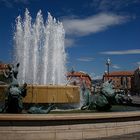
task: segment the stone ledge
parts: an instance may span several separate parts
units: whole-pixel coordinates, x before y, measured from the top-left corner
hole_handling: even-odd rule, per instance
[[[101,126],[97,127],[98,124],[97,123],[93,124],[86,124],[70,125],[50,126],[35,126],[30,127],[26,126],[10,126],[0,127],[0,139],[3,140],[22,140],[26,139],[35,140],[39,139],[40,140],[83,140],[97,138],[105,138],[113,136],[128,134],[130,134],[136,132],[140,132],[140,121],[133,121],[129,122],[122,122],[104,123],[100,123],[100,125]]]
[[[13,120],[18,121],[18,120],[25,121],[23,120],[28,121],[28,120],[31,121],[44,120],[48,121],[47,120],[51,121],[52,119],[52,121],[57,120],[55,121],[60,120],[88,120],[93,119],[91,120],[98,119],[106,119],[123,118],[136,117],[140,117],[140,111],[133,111],[129,112],[113,112],[97,113],[80,113],[64,114],[0,114],[0,121],[6,121],[10,120],[11,122]]]
[[[128,134],[136,132],[140,132],[140,114],[139,110],[134,112],[113,112],[105,113],[89,113],[85,114],[81,113],[73,114],[49,114],[45,115],[39,114],[0,114],[0,139],[3,140],[24,140],[28,139],[33,140],[67,140],[83,140],[97,138],[105,138],[120,135]],[[74,125],[73,121],[75,121]],[[59,123],[62,122],[61,124]]]

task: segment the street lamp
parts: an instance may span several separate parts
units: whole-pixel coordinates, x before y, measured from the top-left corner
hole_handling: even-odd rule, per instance
[[[108,80],[109,78],[109,67],[111,63],[111,60],[108,58],[106,62],[107,68]]]

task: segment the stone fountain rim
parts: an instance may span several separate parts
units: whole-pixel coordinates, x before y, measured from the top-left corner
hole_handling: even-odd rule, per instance
[[[37,84],[27,84],[27,87],[56,87],[56,88],[60,87],[64,88],[62,87],[73,88],[77,88],[78,87],[79,89],[79,86],[71,85],[50,85],[52,84],[45,85],[41,84],[43,85],[39,84],[41,85]],[[0,85],[0,87],[7,87],[9,85]]]
[[[9,113],[4,114],[0,114],[0,121],[8,121],[8,120],[12,121],[14,120],[19,121],[17,120],[22,121],[57,121],[61,120],[59,121],[70,120],[95,120],[99,119],[97,120],[108,119],[112,119],[129,118],[133,118],[140,117],[140,111],[131,111],[127,112],[111,112],[95,113],[80,113],[64,114],[7,114]]]

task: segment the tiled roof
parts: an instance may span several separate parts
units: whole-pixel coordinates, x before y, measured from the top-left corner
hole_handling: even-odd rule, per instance
[[[134,73],[134,71],[113,71],[115,72],[110,72],[109,75],[112,76],[117,76],[121,75],[128,76],[132,76]]]
[[[67,76],[78,76],[89,77],[91,80],[91,77],[86,73],[81,71],[77,72],[73,71],[75,72],[69,72],[68,71]]]
[[[68,72],[68,75],[77,75],[75,76],[87,75],[86,73],[82,72]]]
[[[8,69],[7,64],[2,64],[1,62],[0,66],[0,70],[7,69],[7,67]]]

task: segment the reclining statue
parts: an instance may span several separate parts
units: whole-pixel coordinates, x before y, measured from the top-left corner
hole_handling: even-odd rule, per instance
[[[52,103],[47,106],[43,106],[35,105],[29,108],[28,113],[35,114],[48,114],[55,106],[56,105]]]

